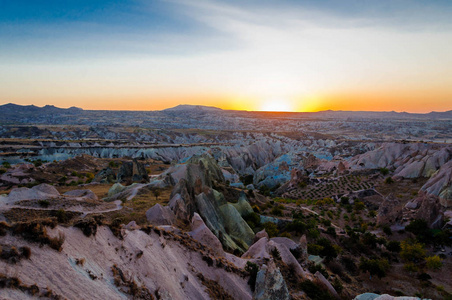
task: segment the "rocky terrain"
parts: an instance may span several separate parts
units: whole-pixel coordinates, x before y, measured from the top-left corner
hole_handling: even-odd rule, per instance
[[[327,112],[312,114],[283,114],[225,111],[216,108],[183,106],[159,112],[104,112],[5,105],[0,108],[9,116],[0,127],[0,298],[21,299],[234,299],[452,299],[452,151],[449,113],[416,114]],[[121,115],[125,119],[122,125],[114,124]]]

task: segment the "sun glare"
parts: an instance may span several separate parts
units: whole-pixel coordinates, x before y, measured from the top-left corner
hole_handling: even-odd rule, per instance
[[[287,101],[279,99],[270,99],[272,100],[267,100],[263,102],[260,108],[261,111],[284,112],[288,112],[293,111],[293,108],[291,104]]]

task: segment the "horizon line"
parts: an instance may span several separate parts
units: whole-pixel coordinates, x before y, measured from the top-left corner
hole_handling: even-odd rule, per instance
[[[309,114],[313,113],[332,112],[337,112],[370,113],[399,113],[418,114],[441,113],[448,112],[452,111],[452,108],[447,110],[441,111],[436,111],[434,110],[427,112],[422,113],[420,112],[398,111],[394,110],[389,111],[387,110],[339,110],[329,109],[314,111],[274,111],[262,110],[230,109],[225,109],[217,106],[213,106],[196,104],[180,104],[162,109],[151,110],[151,109],[146,110],[132,109],[87,109],[73,105],[68,107],[62,107],[51,104],[47,104],[43,106],[39,106],[32,104],[25,104],[27,105],[18,104],[11,102],[7,102],[9,103],[0,104],[0,107],[6,105],[15,105],[24,107],[31,106],[42,108],[49,106],[61,109],[65,109],[76,108],[81,109],[85,111],[121,111],[134,112],[132,111],[141,112],[154,112],[163,111],[181,106],[190,106],[194,107],[196,106],[208,108],[212,108],[219,109],[225,111],[247,112],[270,113],[305,113]]]

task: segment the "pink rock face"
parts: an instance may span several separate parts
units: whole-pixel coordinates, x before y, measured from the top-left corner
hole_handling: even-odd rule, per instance
[[[120,289],[114,285],[113,265],[120,269],[126,279],[133,279],[139,287],[145,287],[153,294],[166,295],[167,299],[195,299],[206,300],[211,299],[197,274],[201,273],[206,279],[217,281],[232,298],[237,299],[252,300],[252,293],[247,282],[239,275],[214,266],[210,266],[204,261],[201,253],[186,247],[179,241],[161,236],[154,232],[147,234],[140,230],[126,231],[122,240],[118,239],[107,226],[100,226],[95,237],[86,238],[80,229],[72,227],[67,228],[58,226],[54,230],[48,229],[48,234],[53,237],[60,233],[66,236],[61,253],[48,247],[33,243],[29,243],[16,237],[7,235],[0,237],[0,243],[21,246],[27,246],[31,248],[31,259],[22,261],[13,267],[6,261],[0,259],[0,268],[5,275],[12,277],[18,277],[23,284],[30,285],[35,284],[43,290],[47,287],[65,299],[132,299],[131,295],[124,294]],[[0,299],[29,299],[31,296],[19,290],[5,289],[0,289]],[[77,265],[75,260],[84,258],[84,265]],[[88,274],[97,275],[97,280],[92,280]]]
[[[191,226],[192,231],[188,233],[189,235],[202,244],[210,248],[218,255],[224,256],[224,253],[221,242],[218,239],[210,230],[206,225],[198,213],[194,213],[194,215],[192,219]]]

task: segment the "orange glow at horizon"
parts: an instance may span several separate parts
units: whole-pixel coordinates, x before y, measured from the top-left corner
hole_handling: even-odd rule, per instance
[[[299,112],[313,112],[327,110],[362,111],[391,111],[419,113],[427,113],[431,111],[445,111],[452,110],[452,93],[434,94],[427,91],[417,91],[411,95],[404,93],[363,92],[337,93],[297,97],[259,99],[259,98],[246,96],[236,97],[231,94],[226,95],[216,94],[199,94],[167,96],[162,93],[151,96],[145,95],[134,95],[128,96],[120,95],[112,96],[108,95],[92,97],[82,97],[75,95],[71,97],[57,98],[48,97],[41,99],[26,100],[10,98],[1,105],[10,102],[22,105],[29,105],[33,104],[38,106],[51,105],[64,108],[75,106],[88,110],[135,110],[139,111],[156,110],[161,110],[183,104],[213,106],[227,110]]]

